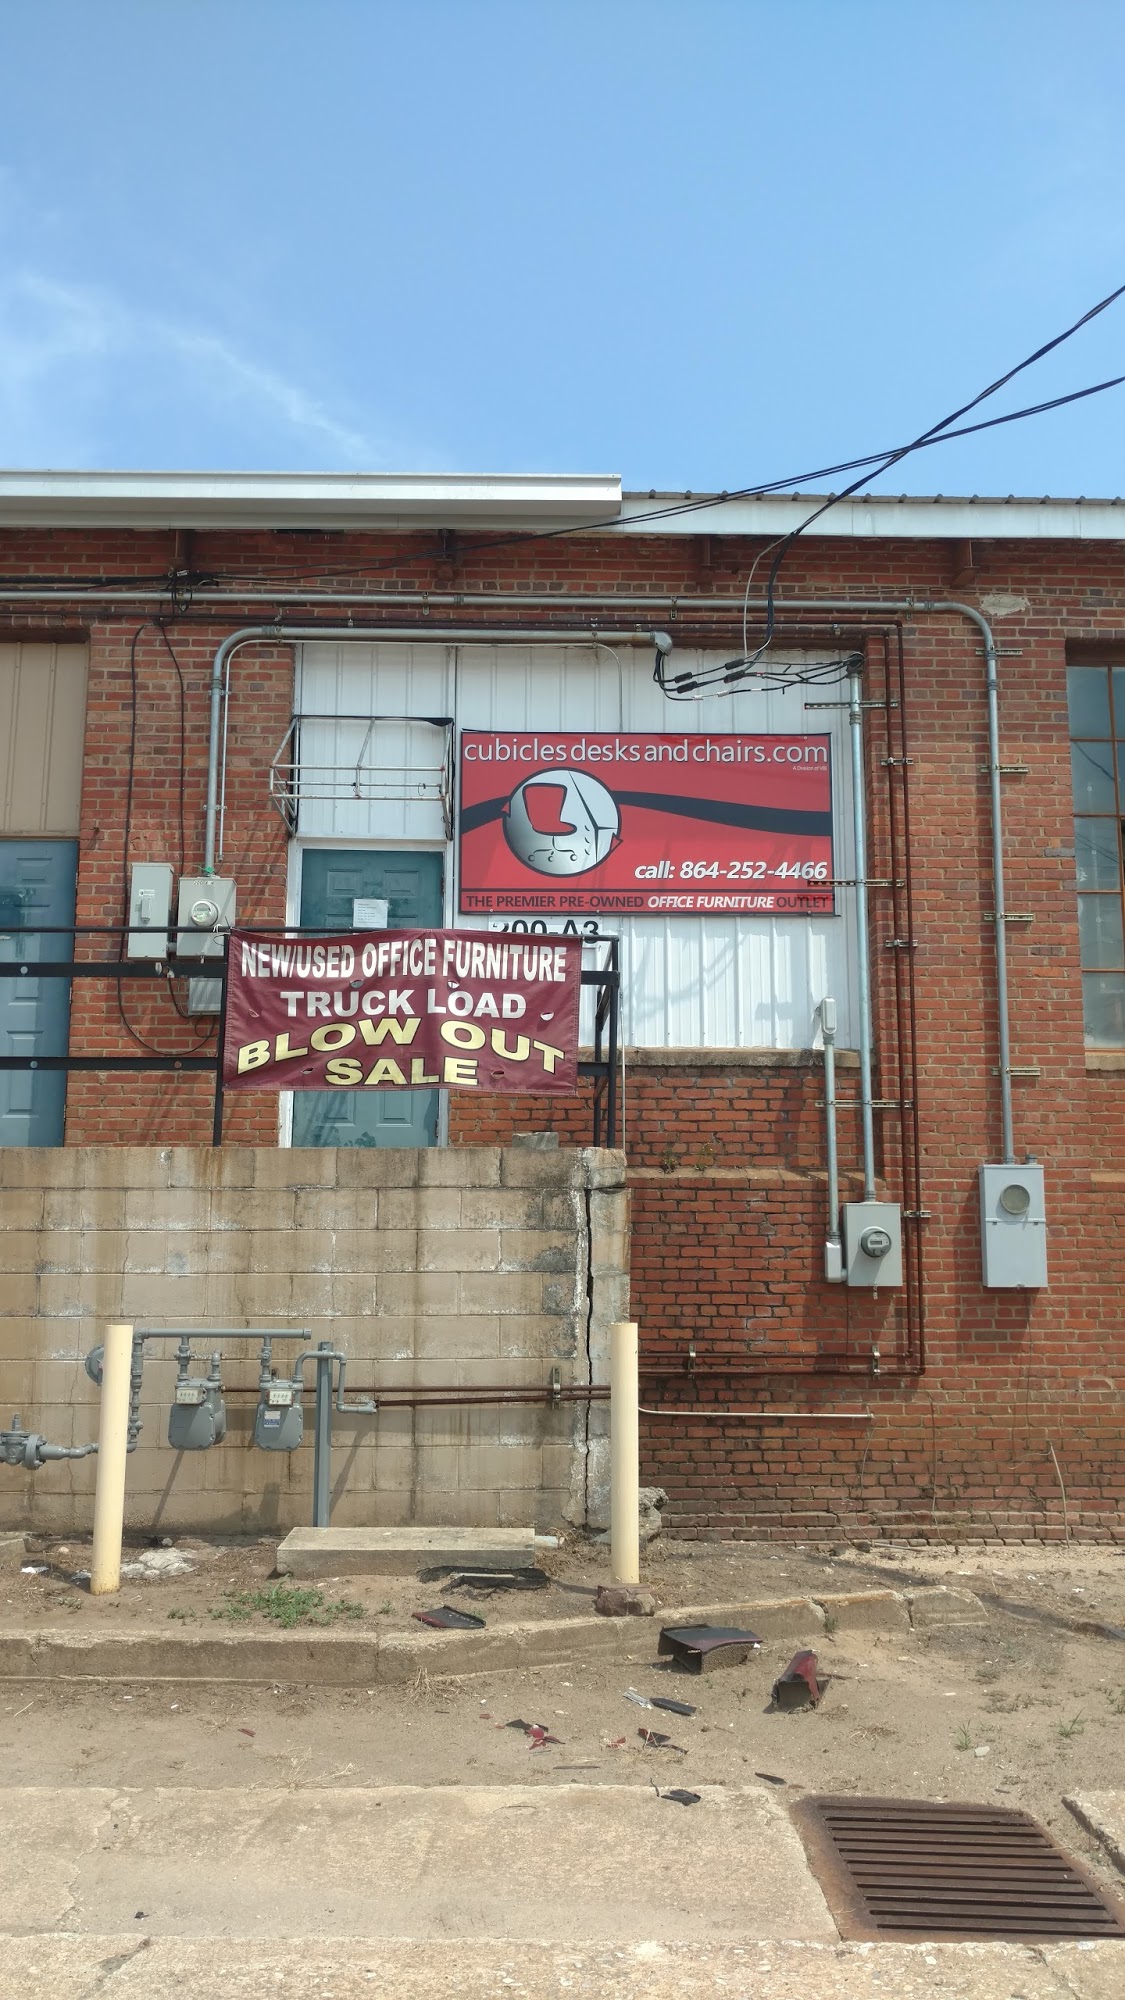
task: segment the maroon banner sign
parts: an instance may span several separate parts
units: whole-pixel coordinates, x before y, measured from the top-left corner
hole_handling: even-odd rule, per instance
[[[576,1090],[581,943],[573,939],[521,939],[441,930],[358,933],[299,939],[235,930],[229,942],[222,1086],[227,1090],[339,1090],[435,1087],[505,1093],[572,1093]]]

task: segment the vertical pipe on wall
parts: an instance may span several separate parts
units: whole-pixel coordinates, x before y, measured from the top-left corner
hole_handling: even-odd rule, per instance
[[[639,1584],[639,1413],[638,1325],[634,1322],[616,1322],[611,1328],[610,1342],[611,1518],[611,1552],[613,1575],[618,1582],[629,1585]]]
[[[859,1011],[859,1043],[864,1201],[875,1200],[873,1102],[871,976],[867,886],[866,796],[864,760],[862,684],[863,663],[857,663],[849,671],[849,718],[851,745],[857,968]]]
[[[825,1246],[825,1277],[831,1282],[842,1282],[843,1272],[840,1226],[836,1081],[835,1077],[836,1003],[834,998],[826,997],[819,1003],[824,1050],[827,1194],[827,1238]]]
[[[117,1592],[120,1582],[134,1333],[132,1324],[114,1323],[106,1328],[101,1383],[101,1404],[90,1582],[91,1595]]]

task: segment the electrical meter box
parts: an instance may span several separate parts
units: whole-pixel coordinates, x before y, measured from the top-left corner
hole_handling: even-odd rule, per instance
[[[290,1452],[300,1446],[303,1435],[303,1413],[300,1398],[301,1385],[299,1381],[275,1379],[261,1388],[255,1417],[254,1444],[261,1449]]]
[[[172,1407],[169,1412],[168,1441],[173,1450],[206,1450],[223,1439],[226,1433],[226,1412],[221,1390],[213,1380],[196,1378],[177,1380]]]
[[[178,928],[177,949],[182,957],[222,957],[225,935],[233,926],[236,913],[236,885],[233,878],[184,876],[179,883],[177,923]]]
[[[168,954],[173,871],[169,864],[153,863],[134,863],[130,869],[128,958],[164,959]]]
[[[903,1281],[901,1208],[897,1203],[871,1202],[845,1203],[842,1210],[845,1281],[850,1286],[877,1288],[900,1286]]]
[[[1017,1166],[985,1164],[979,1168],[983,1285],[988,1288],[1032,1289],[1048,1286],[1044,1174],[1042,1166],[1034,1162]]]
[[[225,935],[233,926],[236,913],[236,885],[232,878],[208,877],[182,877],[179,886],[176,948],[183,957],[222,957]],[[188,1012],[193,1016],[218,1013],[221,1007],[222,985],[220,980],[196,977],[188,981]]]

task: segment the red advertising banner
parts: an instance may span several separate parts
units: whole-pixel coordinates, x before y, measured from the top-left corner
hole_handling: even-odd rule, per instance
[[[692,914],[747,913],[804,915],[834,911],[830,742],[826,735],[465,732],[461,733],[460,846],[460,910],[467,912]]]
[[[573,939],[519,939],[441,930],[406,930],[294,938],[237,930],[230,935],[223,1058],[224,1090],[339,1090],[435,1087],[505,1093],[571,1093],[576,1091],[581,942]]]

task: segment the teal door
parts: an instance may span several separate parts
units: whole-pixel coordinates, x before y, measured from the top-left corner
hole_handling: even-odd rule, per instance
[[[74,841],[0,839],[0,1055],[25,1057],[66,1055],[68,1046],[70,981],[55,977],[35,979],[34,961],[73,959],[73,935],[34,935],[34,926],[71,926],[75,915],[77,845]],[[66,1076],[63,1071],[0,1071],[0,1146],[59,1146],[63,1141]]]
[[[389,928],[418,928],[441,925],[443,910],[443,857],[440,853],[381,850],[304,849],[299,924],[328,931],[350,931],[353,927],[353,904],[358,898],[387,900]],[[336,1146],[429,1147],[437,1144],[439,1096],[438,1090],[374,1090],[367,1092],[294,1092],[292,1145],[297,1146]]]

